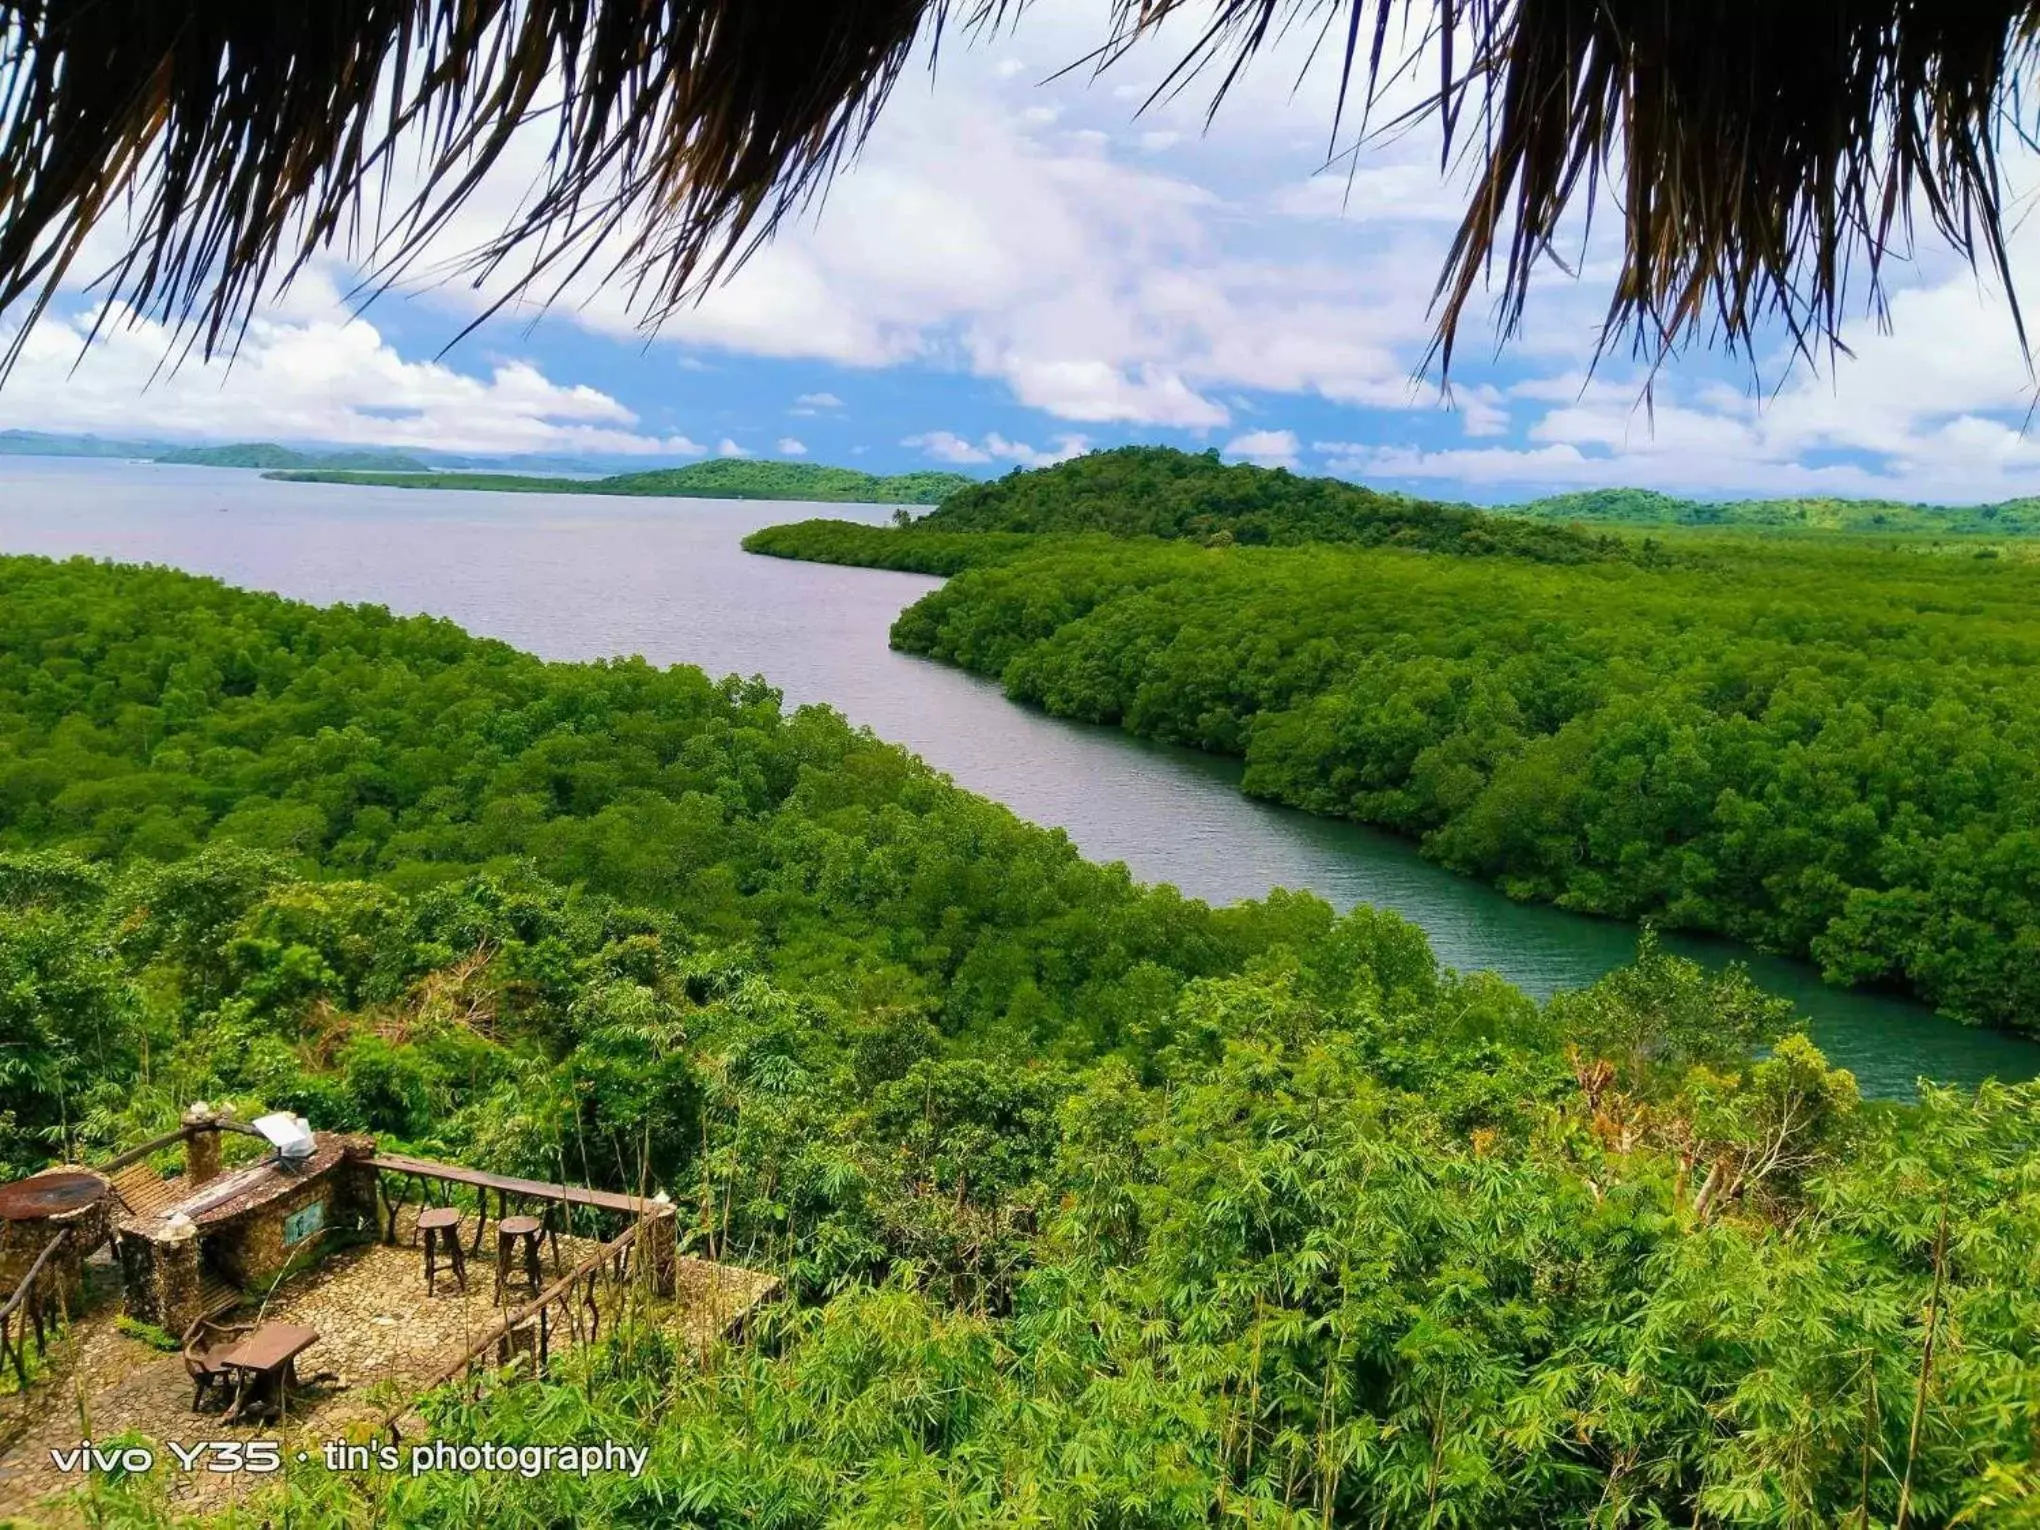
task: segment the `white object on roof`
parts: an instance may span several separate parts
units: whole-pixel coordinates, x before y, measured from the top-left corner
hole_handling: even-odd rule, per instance
[[[304,1119],[285,1112],[276,1112],[261,1117],[252,1122],[252,1126],[276,1147],[281,1157],[288,1159],[308,1158],[315,1150],[315,1142],[309,1125]]]

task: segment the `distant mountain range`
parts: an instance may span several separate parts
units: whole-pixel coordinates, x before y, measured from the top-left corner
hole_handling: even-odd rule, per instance
[[[480,456],[430,451],[349,448],[311,443],[294,446],[263,442],[206,445],[135,439],[118,439],[14,429],[0,431],[0,454],[161,462],[178,465],[260,470],[424,472],[434,470],[502,469],[525,472],[592,476],[645,467],[644,459],[616,454],[586,456],[522,455]]]
[[[957,473],[928,471],[886,476],[826,465],[742,458],[710,460],[680,467],[585,478],[478,472],[385,472],[320,469],[270,472],[266,476],[284,481],[330,483],[440,491],[479,491],[658,497],[683,497],[933,505],[960,489],[976,486],[977,480]]]
[[[137,459],[152,460],[161,452],[169,449],[161,443],[104,439],[92,435],[70,436],[13,429],[0,431],[0,455],[26,455],[83,458]]]

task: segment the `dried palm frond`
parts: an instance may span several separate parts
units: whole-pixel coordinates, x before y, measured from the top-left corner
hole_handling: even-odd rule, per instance
[[[510,291],[572,276],[600,251],[654,323],[736,262],[826,181],[867,132],[917,42],[950,20],[950,0],[318,0],[0,0],[0,307],[35,318],[67,276],[98,276],[108,307],[184,324],[207,355],[231,343],[256,300],[330,243],[364,244],[387,277],[441,231],[527,124],[551,122],[545,167],[515,217],[475,255],[475,273],[511,272]],[[1475,188],[1438,285],[1438,341],[1445,366],[1468,303],[1498,265],[1502,329],[1519,322],[1533,273],[1574,215],[1612,181],[1626,234],[1605,330],[1656,352],[1694,333],[1746,347],[1768,318],[1805,343],[1837,334],[1854,267],[1874,308],[1883,259],[1906,246],[1916,207],[1966,258],[2006,274],[1998,142],[2040,28],[2040,0],[1205,0],[1109,0],[1114,35],[1105,62],[1180,12],[1203,18],[1170,88],[1210,79],[1215,102],[1270,39],[1291,26],[1317,27],[1366,101],[1409,58],[1397,23],[1411,21],[1438,81],[1417,111],[1475,157]],[[380,227],[363,227],[415,145],[422,179]],[[122,246],[109,271],[72,272],[90,231],[118,224]],[[1025,0],[965,0],[956,18],[971,30],[998,25]]]
[[[1627,333],[1651,357],[1695,333],[1746,350],[1767,318],[1781,324],[1803,350],[1813,339],[1837,340],[1855,274],[1867,306],[1882,315],[1882,262],[1909,249],[1916,208],[1970,263],[1988,266],[2004,285],[2013,322],[2025,336],[2008,276],[1998,146],[2000,131],[2017,132],[2018,81],[2034,60],[2040,15],[2033,0],[1326,0],[1219,0],[1214,18],[1178,76],[1223,63],[1222,91],[1286,9],[1342,18],[1345,76],[1381,81],[1397,13],[1424,12],[1438,81],[1414,115],[1438,118],[1447,154],[1466,146],[1478,162],[1471,196],[1439,280],[1437,346],[1446,367],[1466,307],[1499,262],[1501,330],[1518,325],[1536,266],[1611,181],[1625,232],[1602,342]],[[1146,25],[1180,0],[1120,0],[1132,25]]]
[[[597,247],[602,232],[625,235],[618,266],[650,284],[654,317],[698,276],[710,277],[829,173],[866,131],[926,17],[939,26],[942,0],[866,0],[855,4],[597,0],[0,0],[0,310],[23,299],[39,315],[102,221],[127,220],[127,245],[110,272],[87,271],[116,305],[195,327],[207,355],[231,341],[258,297],[336,239],[366,241],[390,272],[446,224],[523,127],[551,125],[545,170],[516,218],[477,258],[485,270],[519,249],[537,252],[523,284]],[[381,204],[410,149],[420,152],[422,183],[381,228],[363,228],[364,206]]]

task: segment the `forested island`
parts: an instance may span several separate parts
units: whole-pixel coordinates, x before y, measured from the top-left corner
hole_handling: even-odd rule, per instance
[[[1076,462],[984,486],[901,530],[816,521],[759,532],[745,544],[758,551],[957,575],[898,618],[893,643],[1000,678],[1009,695],[1051,711],[1245,759],[1247,792],[1409,833],[1442,864],[1568,908],[1722,934],[1817,961],[1831,981],[1902,986],[1952,1015],[2031,1031],[2040,1025],[2040,884],[2033,880],[2040,758],[2040,569],[2029,562],[1861,542],[1702,538],[1660,544],[1540,526],[1566,542],[1498,540],[1478,513],[1401,501],[1345,501],[1308,479],[1194,458],[1156,470],[1154,448],[1117,463]],[[1209,510],[1183,512],[1178,485],[1228,474],[1232,497]],[[1100,474],[1119,484],[1120,510],[1102,518],[1085,507]],[[1331,504],[1344,507],[1351,535],[1320,537]]]
[[[927,470],[881,476],[827,464],[723,458],[670,467],[602,475],[575,459],[523,457],[508,460],[539,471],[502,471],[463,457],[376,449],[302,449],[260,442],[191,446],[0,430],[0,454],[141,460],[171,465],[256,470],[276,480],[438,490],[777,500],[931,506],[979,481],[961,473]]]
[[[1223,461],[1216,450],[1199,453],[1138,446],[1093,452],[1046,469],[1015,471],[1000,479],[959,489],[917,523],[916,532],[1100,533],[1193,540],[1212,545],[1292,545],[1318,541],[1413,546],[1468,554],[1511,553],[1555,562],[1628,555],[1627,544],[1563,528],[1529,525],[1462,506],[1381,493],[1332,478],[1303,477],[1281,470]]]
[[[590,478],[483,472],[282,471],[265,475],[285,481],[339,483],[413,489],[815,501],[914,505],[933,504],[977,480],[951,472],[924,471],[884,476],[820,464],[739,459],[717,459],[679,467]]]
[[[23,430],[0,431],[0,455],[40,456],[147,461],[173,465],[267,470],[302,469],[369,471],[423,471],[428,464],[412,454],[386,450],[302,450],[269,443],[239,443],[223,445],[177,445],[156,441],[106,439],[90,435],[74,436]]]
[[[1652,948],[1592,989],[1539,1006],[1492,977],[1443,974],[1414,926],[1293,894],[1216,910],[1101,867],[817,706],[787,712],[767,687],[633,661],[558,665],[377,607],[313,608],[164,570],[0,559],[1,1170],[94,1156],[162,1129],[192,1097],[279,1109],[497,1171],[669,1188],[693,1230],[689,1241],[784,1275],[787,1298],[704,1364],[628,1326],[534,1380],[509,1378],[431,1405],[437,1431],[507,1444],[607,1437],[650,1447],[642,1478],[347,1474],[296,1463],[246,1511],[301,1523],[647,1522],[928,1524],[957,1518],[1205,1526],[1219,1501],[1262,1524],[1586,1522],[1596,1516],[1889,1522],[1902,1493],[1919,1523],[1993,1519],[2035,1468],[2027,1389],[2040,1289],[2030,1277],[2040,1106],[2035,1086],[1926,1091],[1918,1106],[1869,1105],[1736,970],[1713,976]],[[149,1477],[95,1479],[83,1490],[96,1523],[168,1524]],[[1208,569],[1353,552],[1173,548]],[[1537,577],[1639,581],[1630,564],[1534,565]],[[1381,551],[1400,570],[1443,560]]]
[[[425,472],[426,464],[415,456],[400,452],[371,450],[307,452],[270,443],[246,443],[220,446],[196,446],[164,450],[152,459],[165,464],[274,471],[283,470],[312,470],[346,472]]]

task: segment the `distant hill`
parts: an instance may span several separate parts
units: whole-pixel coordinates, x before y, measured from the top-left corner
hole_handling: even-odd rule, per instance
[[[271,443],[239,443],[228,445],[179,448],[163,451],[153,459],[166,464],[238,469],[403,472],[427,472],[427,464],[415,456],[391,451],[304,452]]]
[[[531,474],[561,473],[586,476],[632,470],[633,458],[612,454],[585,456],[522,454],[476,456],[425,450],[318,446],[291,448],[272,443],[238,443],[221,446],[199,446],[152,440],[113,439],[21,429],[0,430],[0,455],[119,459],[269,470],[415,471],[473,469]]]
[[[151,459],[165,449],[161,443],[105,439],[94,436],[65,436],[36,431],[10,429],[0,431],[0,455],[28,455],[85,458]]]
[[[2040,535],[2040,498],[2023,498],[1976,506],[1948,506],[1873,499],[1859,500],[1820,497],[1709,501],[1681,498],[1643,489],[1600,489],[1550,496],[1520,506],[1499,507],[1496,513],[1547,522],[1634,526],[1715,526],[1876,534],[1904,532],[2007,536]]]
[[[641,497],[680,497],[905,504],[931,504],[978,481],[954,472],[918,472],[886,477],[828,465],[720,459],[684,466],[589,479],[501,473],[286,470],[267,475],[284,481],[333,483],[437,490],[590,494]]]
[[[955,472],[923,471],[884,476],[828,465],[725,458],[675,468],[617,475],[600,481],[603,492],[633,494],[674,494],[712,497],[913,504],[937,504],[952,494],[975,487],[979,480]]]
[[[1250,545],[1295,545],[1313,541],[1390,544],[1461,553],[1501,552],[1566,563],[1614,555],[1609,540],[1453,505],[1371,490],[1338,479],[1300,476],[1284,469],[1224,463],[1217,452],[1191,453],[1170,448],[1133,446],[1090,453],[1046,468],[1023,470],[955,492],[915,525],[915,531],[1047,533],[1091,532]]]

